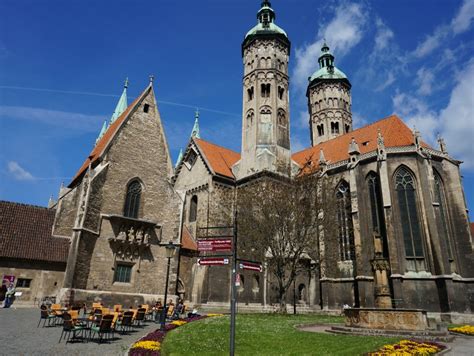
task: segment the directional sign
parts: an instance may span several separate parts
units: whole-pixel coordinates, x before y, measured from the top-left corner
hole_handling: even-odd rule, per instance
[[[232,240],[230,239],[200,239],[196,242],[198,242],[198,251],[202,252],[217,251],[228,251],[232,250]]]
[[[255,271],[262,272],[263,269],[261,264],[257,263],[249,262],[240,262],[239,266],[241,270],[242,269],[251,270]]]
[[[203,266],[210,265],[228,265],[229,263],[229,259],[227,258],[198,258],[197,263],[198,261],[198,264]]]

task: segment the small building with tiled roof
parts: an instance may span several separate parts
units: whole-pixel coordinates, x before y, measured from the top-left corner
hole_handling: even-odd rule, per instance
[[[17,287],[17,291],[22,293],[18,301],[27,302],[32,302],[47,296],[55,296],[59,291],[64,277],[70,241],[68,238],[51,236],[55,214],[54,209],[5,201],[0,201],[0,275],[9,279],[14,278]]]

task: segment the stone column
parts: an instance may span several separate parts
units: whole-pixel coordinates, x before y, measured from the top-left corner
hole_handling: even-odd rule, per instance
[[[390,290],[388,278],[388,274],[390,270],[390,265],[387,259],[383,257],[383,244],[382,237],[378,234],[374,232],[374,242],[375,258],[371,262],[374,273],[375,304],[375,308],[391,308],[392,306]]]

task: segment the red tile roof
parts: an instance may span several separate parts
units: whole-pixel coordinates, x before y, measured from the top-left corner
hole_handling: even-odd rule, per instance
[[[236,152],[231,150],[197,138],[194,138],[194,140],[198,146],[201,152],[205,157],[211,168],[216,174],[224,176],[230,178],[235,178],[232,172],[231,168],[240,158],[240,154]]]
[[[84,162],[74,177],[68,187],[72,187],[77,180],[82,176],[89,166],[89,161],[93,166],[99,163],[99,160],[111,141],[115,136],[122,124],[128,117],[129,115],[141,100],[149,91],[152,88],[149,85],[140,96],[136,98],[118,118],[110,125],[105,133],[101,139],[97,143],[94,147],[89,156]]]
[[[471,236],[474,237],[474,222],[471,222],[470,225]]]
[[[188,228],[185,226],[183,226],[182,234],[181,247],[181,248],[190,250],[197,251],[197,244]]]
[[[378,131],[379,129],[384,139],[385,147],[409,146],[414,144],[413,132],[399,117],[393,115],[363,127],[301,151],[293,154],[292,159],[302,167],[310,160],[315,163],[319,162],[320,149],[323,150],[326,161],[331,164],[348,159],[349,157],[348,151],[350,143],[353,137],[358,145],[361,154],[367,153],[377,149],[377,141]],[[421,146],[428,147],[423,141]]]
[[[52,228],[55,216],[55,210],[36,206],[4,201],[0,201],[0,257],[52,262],[59,262],[66,263],[69,249],[69,238],[52,237]]]

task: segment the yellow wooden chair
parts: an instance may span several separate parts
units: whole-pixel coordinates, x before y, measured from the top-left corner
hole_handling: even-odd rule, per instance
[[[122,312],[122,305],[117,305],[119,304],[113,306],[113,311],[116,312]]]
[[[98,309],[102,308],[102,304],[100,303],[93,303],[92,308],[93,309]]]

